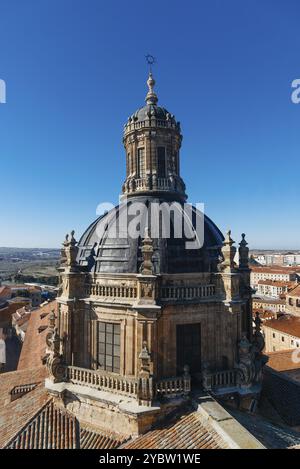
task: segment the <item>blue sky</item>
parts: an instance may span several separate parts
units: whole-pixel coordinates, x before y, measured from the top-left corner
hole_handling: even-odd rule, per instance
[[[125,172],[125,156],[122,145],[122,129],[127,117],[143,104],[146,91],[147,68],[145,64],[145,54],[150,53],[158,57],[154,72],[159,102],[180,120],[184,137],[181,155],[181,172],[186,184],[190,202],[204,202],[206,212],[224,232],[230,226],[237,241],[244,230],[251,248],[281,248],[300,249],[299,183],[300,173],[300,106],[291,102],[291,82],[300,76],[299,31],[300,3],[296,0],[206,0],[168,1],[36,0],[1,0],[0,57],[0,78],[5,80],[7,87],[7,104],[0,104],[1,210],[0,246],[45,247],[58,247],[66,232],[74,228],[78,237],[95,217],[97,204],[104,201],[117,202]]]

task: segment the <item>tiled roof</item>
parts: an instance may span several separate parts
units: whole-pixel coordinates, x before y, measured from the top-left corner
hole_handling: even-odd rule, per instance
[[[226,444],[206,421],[204,425],[197,410],[188,413],[172,419],[169,423],[163,424],[157,428],[142,435],[124,445],[123,448],[130,449],[216,449],[227,448]]]
[[[298,284],[295,288],[289,291],[288,296],[296,297],[300,298],[300,284]]]
[[[114,449],[120,446],[127,438],[108,432],[101,432],[85,427],[80,427],[80,424],[76,417],[66,410],[59,407],[51,400],[42,407],[39,411],[8,443],[4,448],[11,449],[92,449]]]
[[[275,267],[269,266],[263,266],[251,265],[251,271],[255,273],[261,273],[280,274],[292,274],[296,272],[299,272],[299,268],[297,268],[286,266],[273,266]]]
[[[255,302],[263,304],[268,304],[277,305],[281,304],[282,305],[286,304],[285,300],[281,299],[269,298],[263,298],[253,297],[252,301]]]
[[[291,281],[282,281],[264,280],[259,280],[258,283],[258,285],[265,285],[279,287],[284,287],[291,288],[296,285],[295,284],[295,283]]]
[[[57,311],[57,301],[53,301],[31,312],[31,316],[28,324],[24,341],[18,365],[18,370],[22,369],[38,367],[42,365],[42,359],[45,355],[46,351],[46,336],[48,332],[49,313],[53,310]]]
[[[81,427],[80,434],[80,449],[113,449],[118,447],[128,439],[127,437],[110,432],[96,430],[89,427]]]
[[[300,363],[296,363],[292,359],[292,355],[294,351],[295,350],[284,350],[286,351],[281,351],[271,352],[267,354],[265,354],[269,357],[268,366],[271,368],[277,371],[285,371],[299,369],[300,367]]]
[[[49,397],[44,387],[44,382],[46,371],[44,367],[37,368],[4,373],[0,375],[0,448],[6,445],[27,422],[49,401]],[[11,392],[17,386],[28,385],[37,384],[34,388],[21,397],[12,400]]]
[[[293,336],[295,337],[299,337],[300,339],[300,318],[286,315],[283,315],[277,319],[273,319],[269,320],[265,323],[264,323],[263,327],[268,327],[279,331]]]
[[[79,424],[74,416],[58,407],[51,400],[39,410],[39,411],[14,437],[5,447],[11,449],[71,449],[79,447]]]

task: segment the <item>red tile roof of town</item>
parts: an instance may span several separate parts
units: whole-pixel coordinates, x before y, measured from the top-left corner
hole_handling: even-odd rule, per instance
[[[283,315],[277,319],[269,320],[265,323],[264,323],[263,327],[268,327],[279,331],[290,335],[295,337],[299,337],[300,339],[300,318],[292,316],[287,315]]]
[[[54,310],[57,314],[57,301],[53,301],[31,312],[31,314],[26,333],[18,365],[18,370],[22,369],[38,367],[42,365],[42,360],[46,352],[46,336],[49,331],[47,326],[49,322],[49,313]],[[41,326],[45,326],[43,331]]]
[[[300,361],[299,363],[295,363],[292,358],[292,353],[293,355],[294,350],[285,350],[283,351],[279,351],[271,352],[266,354],[269,358],[267,365],[268,366],[273,369],[280,372],[293,370],[296,369],[300,368]]]
[[[300,273],[300,265],[299,267],[281,266],[263,266],[251,265],[250,267],[252,272],[257,273],[262,273],[281,274]]]
[[[288,292],[288,296],[297,297],[299,297],[300,299],[300,285],[299,283],[296,287]]]
[[[259,280],[258,283],[258,285],[267,285],[279,287],[283,287],[285,286],[289,288],[291,288],[295,286],[295,282],[289,281],[283,281],[265,280]]]

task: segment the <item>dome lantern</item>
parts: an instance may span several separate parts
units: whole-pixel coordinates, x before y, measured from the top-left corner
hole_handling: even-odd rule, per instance
[[[147,81],[148,91],[145,99],[146,105],[139,109],[129,117],[124,129],[123,141],[126,153],[126,179],[122,187],[123,194],[127,197],[147,194],[152,195],[165,196],[169,199],[185,201],[187,197],[185,193],[185,185],[180,176],[180,150],[182,139],[180,124],[176,121],[175,116],[163,107],[157,105],[158,98],[154,90],[155,81],[151,69]]]

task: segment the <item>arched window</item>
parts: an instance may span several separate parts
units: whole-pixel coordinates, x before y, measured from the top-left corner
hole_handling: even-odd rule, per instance
[[[127,153],[126,158],[126,169],[127,177],[131,172],[131,162],[130,153]]]
[[[143,148],[138,148],[137,163],[137,173],[139,178],[141,178],[145,177],[145,149]]]

